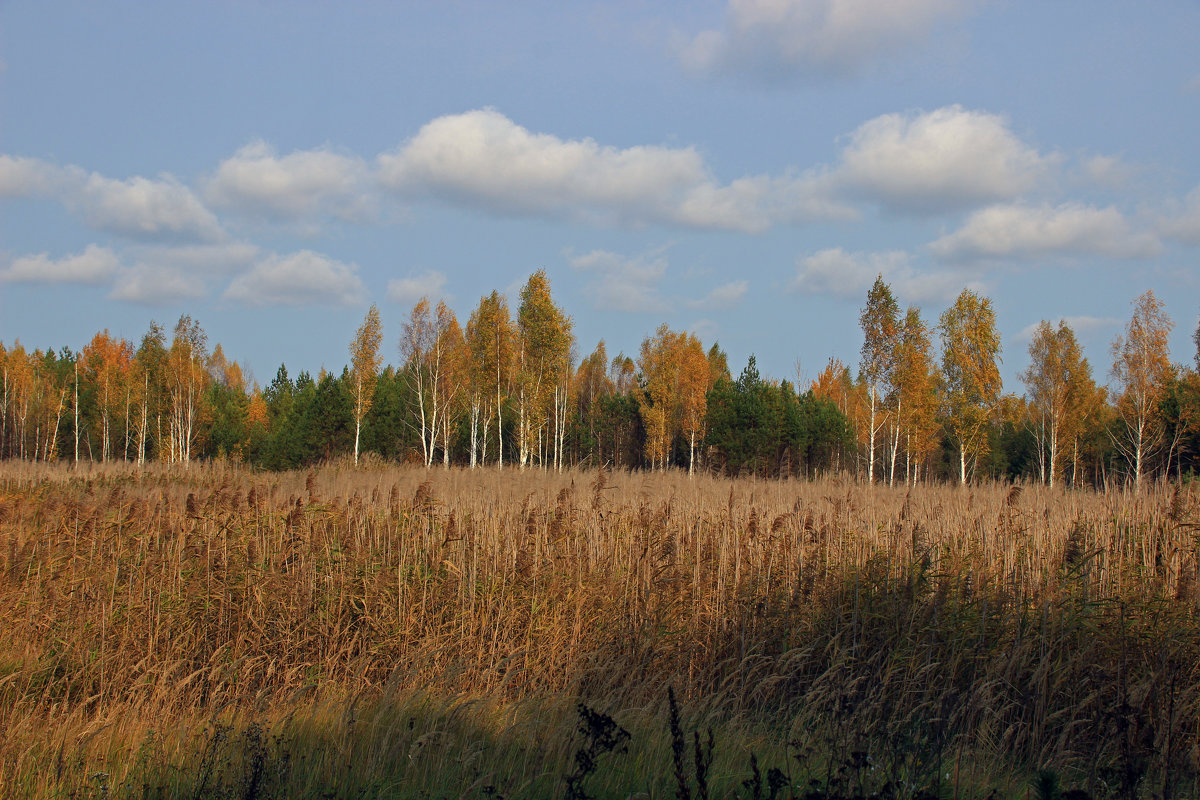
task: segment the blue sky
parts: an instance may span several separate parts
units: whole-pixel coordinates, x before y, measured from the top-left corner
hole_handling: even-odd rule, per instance
[[[1134,297],[1153,288],[1174,320],[1173,358],[1190,363],[1200,301],[1200,6],[1190,2],[975,2],[971,0],[761,0],[575,3],[31,2],[0,2],[0,340],[36,347],[80,347],[101,328],[137,342],[154,319],[169,328],[186,312],[265,384],[282,361],[292,371],[342,368],[350,339],[372,302],[384,316],[386,359],[396,363],[401,322],[421,295],[446,299],[464,323],[481,296],[497,288],[513,297],[532,270],[546,269],[557,300],[574,319],[580,357],[605,338],[610,353],[631,352],[662,322],[722,343],[736,372],[753,352],[766,375],[810,381],[832,355],[856,367],[861,339],[857,315],[875,275],[881,272],[903,306],[918,304],[930,325],[965,286],[991,297],[1002,333],[1006,389],[1019,392],[1030,328],[1042,319],[1071,321],[1100,380],[1107,380],[1110,341],[1122,329]]]

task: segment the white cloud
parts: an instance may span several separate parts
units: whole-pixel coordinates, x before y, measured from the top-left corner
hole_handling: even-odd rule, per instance
[[[902,305],[912,302],[946,302],[953,299],[965,288],[980,290],[984,288],[974,275],[966,272],[948,271],[921,272],[912,266],[909,254],[900,251],[849,253],[840,247],[820,251],[798,260],[796,275],[789,287],[790,291],[806,294],[828,295],[862,301],[878,275],[882,275]]]
[[[404,305],[414,305],[423,298],[427,298],[431,300],[446,299],[444,289],[447,279],[445,274],[439,271],[431,270],[420,275],[399,279],[389,280],[387,288],[387,297],[389,301]]]
[[[7,269],[0,270],[0,282],[51,283],[73,283],[91,285],[105,284],[113,277],[120,265],[118,258],[110,249],[91,244],[80,254],[52,260],[46,253],[15,258]]]
[[[204,297],[208,292],[202,280],[177,269],[156,267],[140,264],[120,272],[108,297],[113,299],[149,305],[172,304]]]
[[[112,179],[96,173],[89,173],[77,166],[60,167],[38,159],[0,155],[0,196],[21,197],[41,196],[54,198],[71,212],[81,215],[90,227],[139,239],[185,239],[213,241],[223,237],[219,222],[190,189],[167,173],[153,179],[137,176],[124,180]]]
[[[407,196],[427,193],[501,213],[564,217],[604,224],[668,223],[706,229],[760,231],[779,221],[791,221],[831,213],[850,213],[812,194],[818,187],[806,178],[748,177],[723,186],[715,181],[696,149],[644,145],[621,149],[601,145],[590,139],[564,140],[552,135],[533,133],[493,110],[487,109],[436,118],[396,151],[378,157],[379,174],[384,185]]]
[[[921,114],[886,114],[868,121],[852,133],[832,179],[846,193],[879,203],[892,210],[911,212],[940,212],[997,200],[1014,198],[1035,187],[1058,158],[1043,156],[1017,139],[1002,117],[953,105]]]
[[[1083,315],[1062,317],[1050,322],[1056,328],[1059,322],[1065,322],[1075,334],[1080,335],[1113,328],[1121,324],[1122,320],[1111,317],[1098,317]],[[1013,337],[1014,342],[1030,343],[1041,321],[1026,326]]]
[[[984,209],[971,215],[960,229],[933,242],[929,249],[937,256],[954,262],[993,258],[1028,259],[1042,256],[1083,254],[1124,259],[1150,258],[1162,250],[1158,239],[1152,234],[1133,231],[1123,215],[1114,207],[1100,208],[1069,203],[1057,206],[1001,205]]]
[[[288,305],[353,305],[362,301],[366,293],[356,267],[308,250],[304,250],[284,256],[273,254],[257,263],[250,271],[234,279],[223,295],[225,299],[251,306]]]
[[[747,292],[749,284],[747,280],[738,280],[716,287],[705,296],[697,300],[687,301],[686,305],[690,308],[701,310],[720,310],[732,308],[739,304]]]
[[[672,310],[672,304],[661,292],[660,285],[667,271],[667,260],[662,257],[663,247],[631,258],[607,251],[597,250],[568,258],[571,269],[596,276],[586,287],[586,293],[592,298],[594,307],[601,310],[611,310],[635,313],[665,313]]]
[[[221,163],[212,178],[205,182],[204,196],[212,205],[277,220],[297,220],[326,215],[349,221],[363,221],[373,218],[373,202],[367,189],[367,168],[362,159],[322,149],[299,151],[280,157],[270,145],[260,140],[247,145]]]
[[[111,179],[92,172],[78,187],[72,187],[63,194],[62,200],[68,208],[82,214],[86,222],[92,227],[136,238],[180,238],[212,240],[221,238],[222,232],[217,219],[188,188],[169,175],[161,175],[156,180],[138,176],[125,180]]]
[[[0,158],[0,197],[22,197],[39,196],[49,194],[60,177],[61,169],[38,159],[2,154]]]
[[[723,29],[702,32],[680,48],[679,57],[686,68],[705,73],[741,73],[768,80],[778,80],[800,75],[853,75],[879,60],[919,46],[940,23],[958,17],[969,3],[960,0],[729,0]]]

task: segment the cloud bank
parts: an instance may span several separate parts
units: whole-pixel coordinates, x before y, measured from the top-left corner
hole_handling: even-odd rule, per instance
[[[599,144],[591,139],[565,140],[549,134],[530,132],[495,110],[485,109],[434,119],[401,147],[378,158],[379,178],[386,187],[408,198],[427,194],[501,214],[561,217],[605,225],[671,224],[694,228],[758,232],[781,220],[826,218],[851,213],[817,194],[817,186],[804,177],[746,177],[723,185],[715,179],[696,149],[642,145],[622,149]]]

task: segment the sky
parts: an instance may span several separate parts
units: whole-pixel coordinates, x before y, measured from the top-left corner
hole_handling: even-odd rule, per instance
[[[1174,321],[1172,357],[1190,364],[1200,303],[1200,6],[1191,1],[735,0],[569,2],[80,2],[0,0],[0,342],[78,350],[100,329],[137,343],[155,320],[169,330],[187,313],[264,385],[284,362],[290,373],[342,370],[350,341],[372,303],[382,312],[385,361],[397,364],[402,325],[418,299],[446,300],[464,324],[482,296],[499,289],[515,308],[528,275],[544,268],[557,303],[572,317],[580,359],[604,339],[609,355],[632,354],[662,323],[720,344],[736,374],[753,353],[763,374],[808,384],[833,356],[856,369],[862,340],[858,317],[871,283],[881,274],[902,308],[916,305],[930,326],[965,287],[991,298],[1001,333],[1004,388],[1019,393],[1032,329],[1041,319],[1071,323],[1100,382],[1109,380],[1111,341],[1123,331],[1136,296],[1153,289]]]

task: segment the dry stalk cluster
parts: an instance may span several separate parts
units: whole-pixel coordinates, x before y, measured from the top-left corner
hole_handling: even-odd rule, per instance
[[[757,482],[658,474],[327,468],[307,473],[259,474],[219,465],[187,471],[61,468],[5,463],[0,473],[0,785],[34,797],[60,794],[100,759],[114,775],[130,769],[153,727],[161,740],[170,721],[277,715],[337,697],[349,704],[399,695],[485,699],[492,709],[564,698],[561,708],[663,709],[668,685],[705,719],[756,721],[817,775],[839,763],[870,764],[878,787],[982,786],[1003,770],[1053,769],[1098,796],[1194,796],[1200,752],[1200,596],[1197,501],[1191,489],[1163,486],[1132,495],[1005,487],[884,489],[845,482]],[[268,733],[244,726],[231,733],[261,786]],[[572,753],[532,743],[527,753]]]

